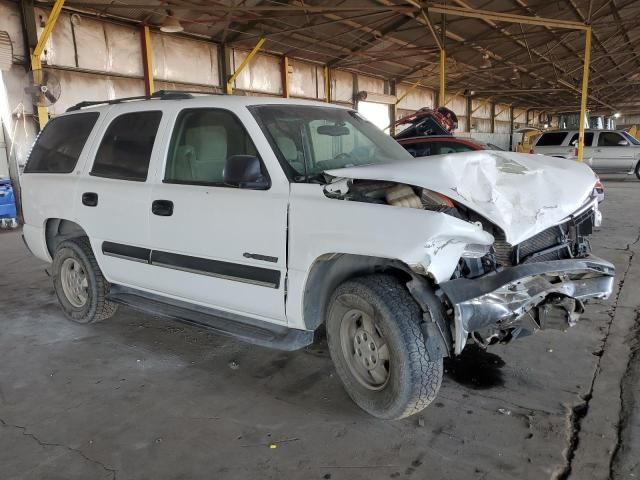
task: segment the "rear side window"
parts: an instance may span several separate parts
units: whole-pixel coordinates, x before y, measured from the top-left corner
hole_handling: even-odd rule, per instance
[[[593,132],[585,132],[585,137],[584,146],[592,146],[594,136]],[[579,134],[577,133],[573,135],[569,144],[573,146],[577,145]]]
[[[463,143],[459,142],[436,142],[438,150],[438,154],[444,154],[464,152],[474,151],[475,149]]]
[[[58,117],[50,120],[40,134],[33,148],[24,171],[26,173],[69,173],[73,171],[89,135],[100,114],[96,112],[88,112]]]
[[[110,178],[135,181],[146,181],[152,151],[157,131],[162,115],[161,111],[143,111],[120,115],[113,120],[106,131],[96,155],[91,175]]]
[[[566,132],[549,132],[542,134],[537,143],[536,146],[557,146],[561,145],[567,134]]]
[[[426,156],[437,155],[437,149],[434,142],[421,142],[423,143],[403,144],[403,147],[414,157],[421,157]]]
[[[600,132],[598,139],[598,146],[608,147],[609,146],[619,146],[619,142],[626,140],[622,136],[617,133],[613,132]]]

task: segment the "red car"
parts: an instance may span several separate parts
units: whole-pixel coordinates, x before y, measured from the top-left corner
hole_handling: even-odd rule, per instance
[[[427,136],[397,139],[397,140],[413,157],[418,157],[472,151],[479,150],[504,150],[492,144],[485,143],[475,140],[469,138],[457,137],[449,135],[440,135],[438,136]]]

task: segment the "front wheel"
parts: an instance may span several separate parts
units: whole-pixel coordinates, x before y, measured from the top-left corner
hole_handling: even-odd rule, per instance
[[[384,419],[400,419],[417,413],[429,405],[435,398],[440,387],[443,374],[442,358],[431,362],[427,352],[424,335],[420,326],[422,319],[421,311],[403,284],[391,275],[376,274],[350,280],[339,286],[329,300],[327,320],[327,340],[332,360],[348,394],[358,406],[373,416]]]
[[[640,180],[640,160],[636,165],[634,172],[637,178]]]

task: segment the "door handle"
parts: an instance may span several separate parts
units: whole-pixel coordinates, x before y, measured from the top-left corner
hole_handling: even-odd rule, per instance
[[[98,194],[94,192],[86,192],[82,194],[82,204],[89,207],[96,207],[98,204]]]
[[[154,200],[152,203],[152,213],[159,216],[172,216],[173,212],[174,205],[172,201],[168,200]]]

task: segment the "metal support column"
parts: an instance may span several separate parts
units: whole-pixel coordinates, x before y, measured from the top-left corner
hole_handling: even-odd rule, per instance
[[[587,29],[585,32],[585,41],[584,60],[582,84],[581,95],[581,104],[579,125],[578,152],[577,153],[578,161],[583,162],[584,148],[585,127],[587,108],[589,73],[591,49],[591,38],[592,30],[590,25]]]
[[[141,28],[142,53],[144,82],[145,90],[145,94],[149,95],[153,94],[155,90],[154,85],[151,44],[149,27],[144,24]]]
[[[397,109],[398,101],[390,105],[389,106],[390,125],[389,132],[390,135],[395,135],[395,123],[397,120]],[[390,95],[397,96],[397,86],[395,80],[391,80],[388,82],[389,88],[388,92]]]
[[[446,69],[446,53],[444,48],[440,48],[439,76],[439,106],[444,106],[446,102],[446,91],[445,89],[446,85],[445,81]]]
[[[282,85],[282,94],[284,98],[289,98],[289,60],[286,55],[282,57],[281,65]]]
[[[331,101],[331,85],[330,68],[327,64],[324,67],[324,83],[325,87],[324,92],[325,98],[325,102],[330,103]]]
[[[490,133],[495,133],[495,128],[496,114],[495,103],[491,101],[490,108],[490,116],[491,120],[490,127]]]
[[[250,63],[253,58],[259,51],[266,40],[265,38],[261,38],[245,59],[240,65],[237,69],[229,78],[226,83],[226,93],[230,95],[233,94],[233,84],[236,79],[246,66]]]
[[[64,4],[64,0],[56,0],[54,4],[41,34],[35,47],[31,51],[30,57],[32,70],[41,70],[42,66],[40,58],[61,11]],[[37,106],[37,110],[40,128],[42,129],[48,121],[48,108],[41,106]]]
[[[472,112],[472,98],[470,94],[466,95],[466,131],[470,133],[471,132]]]
[[[514,123],[514,107],[512,104],[509,109],[510,123],[510,129],[509,146],[509,150],[513,152],[513,143]]]

